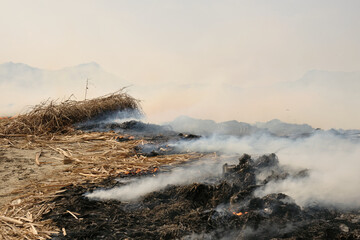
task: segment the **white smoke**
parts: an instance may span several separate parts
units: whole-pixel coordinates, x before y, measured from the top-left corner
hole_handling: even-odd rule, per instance
[[[321,132],[315,133],[312,137],[294,139],[273,137],[269,135],[254,135],[242,138],[213,136],[213,137],[200,139],[197,141],[177,144],[181,149],[192,151],[217,151],[227,153],[239,153],[259,154],[275,152],[278,156],[281,164],[286,165],[292,168],[305,169],[310,169],[310,174],[309,178],[297,179],[290,178],[279,182],[271,182],[256,193],[259,197],[267,194],[281,192],[290,196],[296,200],[297,204],[304,205],[315,202],[319,204],[334,205],[341,207],[360,207],[360,192],[357,185],[360,181],[360,175],[357,170],[360,169],[360,139],[356,138],[352,138],[342,135],[336,135],[331,132]]]
[[[294,143],[279,151],[278,155],[281,163],[288,164],[295,167],[307,168],[311,170],[309,178],[299,179],[287,179],[281,182],[274,182],[267,184],[267,187],[257,192],[260,196],[275,192],[283,192],[294,198],[298,204],[305,205],[314,202],[318,204],[333,205],[340,207],[360,207],[360,193],[357,185],[360,181],[360,176],[358,172],[360,168],[360,144],[359,140],[350,139],[327,133],[313,135],[313,137],[294,142]]]
[[[130,201],[135,200],[149,193],[160,190],[164,188],[169,185],[178,185],[189,184],[193,182],[198,181],[204,180],[211,176],[217,176],[221,174],[222,169],[221,167],[223,163],[215,160],[213,158],[209,158],[196,163],[191,164],[186,167],[179,167],[174,169],[168,173],[161,173],[157,175],[153,176],[149,176],[137,179],[126,185],[108,190],[97,190],[93,192],[86,195],[88,198],[93,199],[103,200],[114,199],[122,201]]]
[[[336,135],[331,132],[320,131],[310,137],[294,139],[274,137],[270,135],[255,135],[244,137],[214,136],[193,141],[180,142],[172,145],[184,151],[192,151],[215,152],[240,155],[246,152],[255,156],[275,152],[278,156],[281,164],[291,169],[310,169],[310,175],[306,178],[289,178],[282,181],[268,183],[265,187],[256,192],[256,196],[263,196],[270,193],[282,192],[295,199],[296,203],[303,206],[314,202],[325,205],[335,205],[339,207],[360,207],[360,192],[357,185],[360,181],[360,176],[357,171],[360,167],[360,139],[347,137],[343,135]],[[171,173],[165,173],[150,177],[140,178],[129,184],[121,187],[108,190],[98,190],[86,195],[93,199],[117,199],[123,201],[134,200],[148,193],[162,189],[171,184],[181,185],[203,180],[211,176],[218,176],[221,172],[221,167],[226,161],[231,164],[236,162],[236,158],[231,160],[223,158],[222,160],[217,161],[207,159],[196,165],[174,169]]]
[[[105,126],[108,124],[114,123],[119,124],[129,121],[137,121],[145,119],[145,116],[139,110],[135,109],[124,109],[126,110],[121,110],[109,113],[105,115],[94,118],[91,119],[84,122],[82,122],[76,125],[76,127],[82,128],[88,126],[89,126],[94,130],[101,130],[101,127]]]

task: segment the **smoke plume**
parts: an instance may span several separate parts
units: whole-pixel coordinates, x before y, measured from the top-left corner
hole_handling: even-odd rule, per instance
[[[342,135],[337,135],[329,131],[319,131],[309,137],[292,139],[264,134],[260,135],[256,134],[244,137],[225,136],[215,135],[193,141],[182,141],[172,145],[182,151],[218,152],[222,154],[220,160],[206,159],[197,164],[175,169],[171,172],[149,177],[139,178],[127,185],[109,190],[98,190],[86,195],[93,199],[117,199],[123,201],[134,200],[151,192],[165,188],[168,184],[185,184],[204,181],[211,176],[215,177],[221,174],[221,167],[225,162],[232,163],[236,162],[236,157],[226,159],[225,155],[232,156],[238,156],[244,153],[250,154],[255,158],[259,155],[267,153],[277,153],[281,165],[288,169],[309,169],[309,176],[305,178],[289,178],[279,181],[270,182],[256,192],[256,196],[263,196],[270,193],[284,193],[295,199],[296,203],[303,206],[314,203],[322,205],[331,205],[343,208],[360,207],[360,194],[356,183],[360,182],[358,171],[360,167],[360,139]]]
[[[329,131],[319,131],[310,137],[293,139],[287,138],[281,138],[268,135],[253,135],[241,138],[235,137],[212,136],[212,137],[200,139],[194,142],[180,143],[177,147],[191,151],[216,151],[224,153],[238,154],[247,153],[254,155],[273,152],[277,154],[281,164],[290,168],[301,169],[310,169],[310,174],[308,178],[295,179],[289,178],[282,181],[272,182],[268,183],[265,188],[257,191],[257,196],[263,196],[270,193],[284,193],[294,198],[299,205],[304,205],[313,203],[329,205],[334,205],[338,207],[360,207],[360,193],[356,184],[360,181],[360,176],[357,171],[360,167],[360,139],[346,135],[339,135]]]
[[[190,166],[185,167],[181,167],[173,169],[170,173],[161,173],[155,176],[151,176],[147,177],[139,178],[133,181],[126,185],[108,190],[97,190],[93,192],[86,195],[88,198],[92,199],[103,200],[114,199],[122,201],[130,201],[135,200],[151,192],[160,190],[164,188],[169,185],[179,185],[188,184],[197,181],[201,181],[206,179],[211,176],[216,176],[221,174],[221,163],[216,161],[213,159],[205,159],[198,163],[191,164]]]

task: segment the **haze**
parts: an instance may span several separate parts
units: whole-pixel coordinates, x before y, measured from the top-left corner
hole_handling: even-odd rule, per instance
[[[276,118],[289,122],[310,124],[315,127],[328,128],[360,128],[359,92],[360,88],[360,1],[287,1],[134,1],[12,1],[0,0],[0,64],[8,61],[24,63],[42,69],[55,70],[92,61],[99,63],[105,70],[134,85],[130,92],[143,100],[144,110],[152,121],[167,121],[179,115],[187,115],[221,121],[234,119],[247,122],[266,121]],[[1,83],[1,103],[16,104],[10,98],[18,91],[25,94],[24,101],[40,97],[13,87],[7,88],[8,83]],[[61,89],[69,89],[70,84],[56,83],[60,95],[65,93]],[[73,89],[78,94],[84,89]],[[330,85],[327,79],[335,79]],[[103,86],[98,82],[97,90]],[[8,109],[1,108],[2,113]]]

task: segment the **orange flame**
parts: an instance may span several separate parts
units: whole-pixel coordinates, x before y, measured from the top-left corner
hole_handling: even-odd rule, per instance
[[[137,169],[135,173],[137,173],[141,172],[141,169]]]
[[[243,215],[243,213],[242,212],[236,213],[237,212],[233,212],[233,214],[239,216]]]
[[[248,212],[243,212],[245,213],[240,212],[236,213],[237,212],[233,212],[234,215],[241,216],[244,214],[248,214]]]
[[[157,172],[158,170],[158,168],[154,168],[153,172]]]

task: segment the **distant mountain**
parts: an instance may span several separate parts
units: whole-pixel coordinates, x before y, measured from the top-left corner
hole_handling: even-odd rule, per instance
[[[255,126],[261,129],[265,129],[269,131],[269,132],[278,136],[286,136],[290,137],[297,136],[308,135],[314,133],[315,129],[310,126],[311,125],[305,124],[292,124],[283,122],[277,119],[273,119],[273,120],[263,123],[259,122],[254,125]]]
[[[78,86],[85,86],[86,79],[89,79],[90,83],[95,87],[111,86],[114,88],[119,87],[119,88],[130,84],[130,83],[116,76],[106,72],[102,69],[100,65],[94,62],[86,63],[71,67],[67,67],[59,70],[48,70],[36,68],[30,66],[22,63],[6,62],[8,63],[0,64],[0,84],[6,83],[15,84],[20,86],[31,83],[36,84],[44,84],[49,85],[60,82],[65,83],[71,83],[71,87]]]
[[[341,128],[360,128],[359,121],[360,123],[360,72],[335,72],[327,71],[313,70],[306,73],[303,77],[296,81],[281,82],[265,88],[258,89],[257,94],[261,96],[256,100],[269,103],[263,109],[267,116],[285,121],[311,123],[311,125],[323,128],[330,128],[334,127]]]
[[[174,131],[204,135],[208,135],[217,134],[221,135],[242,136],[248,136],[254,134],[268,134],[277,136],[282,137],[296,137],[307,136],[315,132],[317,130],[306,124],[296,124],[286,123],[276,119],[266,122],[262,123],[250,124],[236,121],[236,120],[224,122],[217,123],[211,120],[207,120],[197,119],[186,116],[181,116],[170,122],[169,122],[164,125],[169,125]]]
[[[40,69],[32,67],[22,63],[15,63],[9,62],[0,65],[0,84],[7,83],[12,84],[16,84],[20,86],[26,85],[26,86],[30,85],[30,86],[34,83],[38,83],[42,82],[43,78],[43,75],[44,71]]]
[[[360,87],[360,72],[342,72],[326,71],[316,70],[312,70],[308,72],[302,77],[302,78],[292,83],[299,86],[301,85],[305,86],[309,86],[313,85],[325,87],[327,88],[332,87],[356,87],[356,88]]]
[[[303,77],[296,81],[290,82],[284,82],[274,85],[274,87],[280,90],[290,91],[294,91],[298,92],[303,91],[304,93],[317,94],[317,95],[326,98],[323,100],[334,100],[357,101],[357,103],[360,103],[359,91],[360,91],[360,72],[335,72],[327,71],[313,70],[306,73]]]
[[[0,113],[14,114],[22,110],[24,106],[36,104],[47,99],[66,99],[70,97],[80,100],[84,99],[85,95],[85,90],[86,80],[88,79],[89,83],[87,95],[88,98],[96,97],[113,92],[130,85],[130,83],[116,76],[104,71],[99,64],[92,62],[64,68],[59,70],[48,70],[36,68],[22,63],[8,62],[0,65],[0,86],[1,90],[0,101]]]
[[[6,78],[7,77],[12,78],[21,74],[24,74],[37,72],[41,71],[40,69],[32,67],[28,65],[21,63],[5,62],[7,63],[0,64],[0,79]]]
[[[218,127],[216,122],[212,120],[207,120],[197,119],[186,116],[179,116],[171,122],[165,123],[165,125],[167,125],[171,126],[174,131],[182,132],[187,133],[191,133],[205,135],[210,134],[215,132]]]

